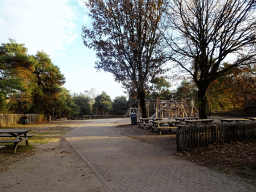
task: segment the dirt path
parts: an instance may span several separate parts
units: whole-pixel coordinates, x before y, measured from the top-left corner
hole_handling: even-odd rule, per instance
[[[0,191],[7,192],[17,191],[18,188],[20,192],[34,191],[40,192],[41,191],[91,191],[95,192],[108,190],[102,181],[97,177],[93,171],[73,149],[62,135],[72,129],[75,129],[83,126],[91,122],[79,121],[59,121],[61,122],[44,123],[27,125],[26,128],[28,128],[37,135],[37,132],[48,141],[51,141],[42,145],[31,142],[30,143],[36,147],[31,151],[18,153],[25,143],[18,146],[18,152],[15,156],[12,152],[6,154],[0,153]],[[142,129],[124,124],[115,128],[119,132],[124,135],[132,138],[142,140],[146,142],[154,143],[160,146],[164,146],[168,147],[169,139],[174,136],[167,135],[159,140],[159,134],[146,131]],[[24,126],[16,127],[14,128],[25,128]]]
[[[29,125],[29,128],[36,133],[40,133],[45,138],[51,142],[43,145],[35,144],[36,148],[29,152],[22,152],[16,155],[14,160],[11,158],[13,153],[7,154],[0,153],[0,191],[6,192],[17,191],[18,188],[21,191],[107,191],[108,189],[101,180],[97,177],[93,171],[73,149],[66,140],[62,138],[63,134],[67,133],[69,130],[79,128],[91,122],[79,121],[66,121],[62,122],[56,122],[41,124]],[[172,153],[176,150],[175,143],[175,135],[163,134],[160,138],[158,133],[133,126],[123,124],[114,128],[119,134],[125,136],[158,146]],[[9,158],[3,159],[4,155]],[[16,159],[22,159],[19,161]]]
[[[61,122],[43,123],[26,125],[32,132],[44,138],[43,142],[48,141],[50,142],[42,145],[37,143],[29,142],[36,147],[30,151],[20,152],[24,144],[19,145],[17,154],[0,152],[0,192],[8,192],[17,191],[18,188],[20,192],[38,191],[36,192],[45,191],[102,191],[106,191],[104,184],[101,182],[91,169],[73,149],[65,139],[61,136],[72,129],[83,126],[87,122],[83,121],[66,121]],[[23,128],[25,127],[20,125],[20,127],[15,128]]]
[[[5,192],[10,192],[19,190],[24,192],[33,191],[80,191],[105,191],[102,183],[84,161],[76,153],[71,147],[65,139],[61,139],[56,142],[51,142],[42,146],[38,148],[36,154],[18,162],[14,164],[6,171],[0,174],[0,191]]]

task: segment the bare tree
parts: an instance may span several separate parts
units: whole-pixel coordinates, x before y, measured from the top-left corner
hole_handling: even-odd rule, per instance
[[[160,33],[158,28],[166,5],[166,0],[89,0],[87,6],[90,12],[90,16],[93,20],[92,28],[87,27],[83,27],[83,37],[85,46],[95,49],[99,59],[96,63],[96,68],[113,73],[117,82],[121,82],[126,88],[133,87],[138,93],[138,97],[141,104],[142,116],[146,118],[145,101],[145,90],[147,87],[148,82],[158,74],[164,71],[162,67],[166,59],[162,47],[164,40]]]
[[[170,59],[187,71],[192,77],[198,89],[197,93],[199,102],[199,118],[207,118],[206,109],[207,98],[206,97],[206,91],[210,83],[219,77],[226,74],[231,68],[255,63],[255,50],[253,50],[256,40],[255,25],[255,0],[171,0],[168,15],[168,30],[162,30],[171,50],[171,54]],[[224,66],[225,61],[232,65]]]

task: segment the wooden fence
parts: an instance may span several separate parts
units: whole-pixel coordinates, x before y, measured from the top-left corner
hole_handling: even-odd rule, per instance
[[[176,137],[177,151],[184,150],[188,150],[201,146],[206,146],[210,144],[211,143],[222,143],[234,141],[239,141],[247,139],[256,139],[256,122],[250,122],[252,121],[244,123],[226,123],[210,125],[188,125],[180,127],[179,127],[176,133]]]
[[[24,114],[0,114],[0,127],[4,127],[9,126],[13,124],[17,124],[22,122],[22,116],[23,118]],[[44,117],[43,115],[35,114],[26,114],[26,115],[29,120],[29,122],[34,122],[42,120]]]

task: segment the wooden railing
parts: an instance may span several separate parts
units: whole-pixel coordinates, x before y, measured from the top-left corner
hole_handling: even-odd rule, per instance
[[[256,139],[256,122],[249,121],[251,122],[235,123],[227,123],[208,125],[186,125],[179,127],[176,133],[176,137],[177,151],[184,150],[188,150],[201,146],[206,146],[212,143],[221,143],[233,141],[239,141],[249,139]]]

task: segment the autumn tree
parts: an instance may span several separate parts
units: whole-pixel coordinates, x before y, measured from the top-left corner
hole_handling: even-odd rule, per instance
[[[169,12],[167,15],[169,21],[167,24],[169,28],[163,28],[162,33],[163,33],[171,51],[170,59],[181,67],[191,75],[198,89],[197,94],[199,102],[199,118],[207,118],[206,109],[207,101],[206,94],[208,86],[216,79],[224,75],[234,67],[255,63],[255,51],[252,46],[256,41],[255,26],[256,28],[255,9],[256,4],[255,0],[174,0],[170,2]],[[224,64],[227,60],[231,65],[225,67]]]
[[[255,70],[255,66],[248,65],[246,66],[232,68],[228,74],[217,79],[211,83],[207,92],[207,97],[211,105],[211,109],[216,112],[221,111],[239,110],[243,110],[246,112],[251,112],[247,109],[255,108],[256,100],[256,82],[255,84],[256,77]]]
[[[30,111],[34,113],[41,113],[48,114],[53,113],[57,106],[59,93],[61,92],[61,87],[65,82],[65,78],[58,67],[53,64],[50,58],[45,52],[41,51],[34,56],[34,57],[37,62],[36,66],[35,64],[35,69],[33,73],[35,77],[36,86],[33,91],[33,105]]]
[[[27,49],[24,44],[17,44],[15,40],[10,39],[10,43],[3,43],[0,47],[0,107],[2,112],[7,110],[7,105],[6,100],[12,98],[14,102],[11,104],[16,104],[21,103],[20,110],[19,112],[24,112],[28,110],[28,105],[31,104],[31,96],[33,84],[33,73],[36,62],[34,58],[27,54]]]
[[[85,46],[95,49],[99,60],[96,63],[96,68],[100,70],[101,69],[114,74],[115,80],[121,82],[128,89],[132,87],[138,94],[138,98],[140,101],[142,112],[142,116],[146,118],[145,99],[145,90],[148,84],[155,75],[163,72],[162,66],[166,60],[163,47],[164,42],[158,28],[160,24],[162,16],[165,10],[166,4],[166,0],[128,0],[124,1],[116,0],[89,0],[87,6],[89,10],[90,16],[93,20],[92,27],[83,27],[83,38]]]

